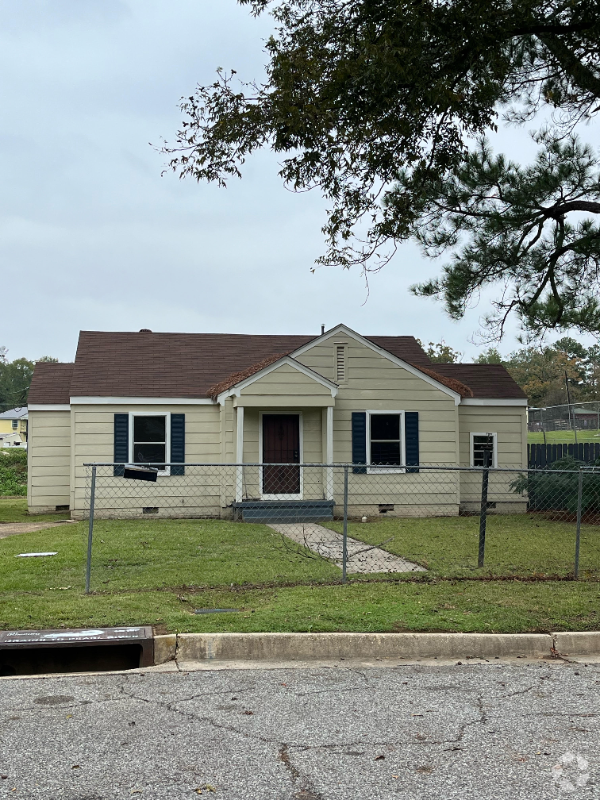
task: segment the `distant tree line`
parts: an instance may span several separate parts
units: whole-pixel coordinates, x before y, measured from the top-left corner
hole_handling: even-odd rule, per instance
[[[564,337],[549,345],[532,345],[519,348],[505,358],[494,346],[483,352],[473,361],[483,364],[487,363],[503,365],[527,395],[531,406],[547,406],[567,403],[565,374],[568,380],[571,402],[600,401],[600,345],[593,345],[587,348],[571,337]],[[436,344],[432,342],[423,346],[433,363],[458,363],[463,355],[443,342]]]
[[[35,361],[31,361],[25,358],[18,358],[11,362],[8,358],[8,351],[6,347],[0,345],[0,413],[15,408],[24,407],[26,403],[36,361],[57,362],[58,359],[47,356],[43,356]]]

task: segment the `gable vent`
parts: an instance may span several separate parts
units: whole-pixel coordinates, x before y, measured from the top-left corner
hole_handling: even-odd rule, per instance
[[[343,345],[342,345],[336,345],[336,382],[340,383],[346,380],[345,348]]]

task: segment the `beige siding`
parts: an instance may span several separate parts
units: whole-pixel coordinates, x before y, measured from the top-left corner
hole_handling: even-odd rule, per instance
[[[456,463],[458,453],[457,426],[457,409],[454,398],[424,379],[399,366],[370,348],[349,338],[335,337],[306,351],[297,360],[329,379],[333,379],[334,359],[334,349],[338,341],[347,341],[346,356],[347,380],[339,389],[334,410],[334,462],[341,463],[351,461],[351,411],[381,410],[419,411],[420,463],[447,464]]]
[[[112,462],[114,458],[114,414],[132,412],[185,413],[186,443],[186,462],[191,463],[220,463],[222,455],[220,406],[210,405],[170,406],[166,404],[153,406],[141,405],[115,406],[81,405],[73,406],[72,413],[73,464],[72,507],[76,515],[81,515],[87,508],[87,487],[90,471],[83,464],[97,462]],[[126,482],[121,478],[112,477],[110,468],[99,468],[97,504],[98,514],[103,515],[102,509],[117,504],[123,513],[114,515],[141,514],[141,507],[159,507],[164,514],[197,515],[199,507],[211,509],[217,516],[220,508],[220,475],[218,469],[204,470],[189,468],[185,477],[171,476],[167,479],[143,487],[140,482]]]
[[[470,434],[476,432],[497,433],[498,461],[498,467],[526,467],[527,451],[526,426],[526,408],[509,406],[461,406],[459,407],[460,445],[460,464],[466,466],[470,466]]]
[[[70,504],[70,460],[71,456],[70,411],[29,411],[28,468],[28,505],[31,513],[42,513],[49,510],[54,510],[58,506]]]
[[[339,387],[334,410],[334,463],[347,463],[352,461],[352,411],[415,411],[419,413],[419,436],[420,464],[456,465],[458,457],[458,410],[454,397],[423,378],[349,337],[338,336],[314,346],[298,357],[299,361],[330,380],[334,380],[335,348],[343,341],[346,345],[346,381]],[[455,475],[441,482],[432,479],[432,474],[424,470],[416,474],[397,475],[375,474],[353,474],[350,479],[353,496],[351,515],[378,513],[379,504],[394,504],[393,514],[407,515],[418,514],[444,515],[457,513],[459,500],[459,483]],[[336,472],[336,497],[340,496],[340,474]]]
[[[501,468],[522,468],[527,466],[527,439],[526,408],[510,406],[459,406],[459,414],[460,464],[469,467],[471,462],[470,441],[470,433],[497,433],[497,465]],[[518,472],[492,472],[489,479],[488,502],[496,504],[489,509],[498,513],[522,512],[526,511],[526,502],[521,495],[517,495],[509,488]],[[481,501],[481,477],[479,473],[463,473],[461,477],[461,503],[468,511],[478,511]]]

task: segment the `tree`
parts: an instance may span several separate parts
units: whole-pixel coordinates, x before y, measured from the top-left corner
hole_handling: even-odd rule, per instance
[[[576,125],[597,113],[600,96],[600,17],[597,0],[341,0],[239,0],[257,15],[269,7],[278,27],[266,44],[266,82],[237,84],[235,72],[219,72],[214,84],[200,87],[180,105],[186,117],[174,143],[163,148],[177,174],[224,185],[231,176],[239,176],[246,157],[258,148],[269,147],[283,159],[279,175],[296,192],[318,187],[330,205],[324,229],[328,249],[318,262],[373,270],[385,265],[403,239],[416,235],[428,254],[449,253],[441,278],[414,289],[418,293],[442,298],[450,315],[458,318],[484,285],[501,285],[505,289],[487,323],[492,336],[501,337],[507,313],[519,313],[523,326],[538,335],[548,328],[600,330],[600,308],[595,297],[599,231],[590,219],[570,221],[574,213],[600,214],[596,157],[572,135]],[[495,129],[501,113],[522,124],[547,108],[558,113],[539,140],[542,151],[535,164],[525,169],[493,155],[483,141],[470,153],[473,139]]]
[[[10,362],[7,357],[8,350],[4,347],[0,347],[0,412],[27,405],[27,397],[33,374],[35,363],[24,358],[20,358]],[[57,362],[57,359],[48,356],[44,356],[37,360],[44,361]]]
[[[485,364],[498,364],[502,365],[505,364],[505,361],[497,348],[491,347],[479,354],[477,358],[474,359],[474,363]]]
[[[423,348],[430,359],[434,363],[458,363],[460,360],[463,354],[446,344],[444,340],[438,343],[429,342],[426,348],[421,340],[417,339],[418,344]]]

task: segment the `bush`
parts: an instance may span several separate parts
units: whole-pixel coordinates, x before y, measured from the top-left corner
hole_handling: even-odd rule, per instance
[[[600,473],[589,471],[589,465],[570,456],[565,456],[552,464],[546,471],[534,471],[521,475],[510,484],[511,491],[521,494],[527,493],[529,510],[538,511],[566,511],[572,514],[577,514],[579,472],[581,468],[587,468],[583,478],[582,493],[582,513],[600,513]],[[593,465],[600,466],[600,459]]]
[[[13,496],[22,496],[27,494],[27,450],[14,447],[12,448],[0,448],[0,496],[12,495]]]

